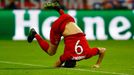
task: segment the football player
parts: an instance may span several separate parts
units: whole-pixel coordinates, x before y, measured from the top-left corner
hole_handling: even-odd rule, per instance
[[[99,68],[105,53],[106,48],[90,48],[83,32],[78,26],[75,22],[75,20],[69,15],[64,13],[63,9],[61,9],[60,3],[58,1],[54,1],[51,3],[46,3],[44,4],[44,8],[51,9],[55,9],[60,15],[59,17],[52,25],[50,33],[50,44],[43,39],[34,29],[34,28],[31,29],[28,38],[28,42],[30,43],[32,42],[34,38],[36,38],[40,46],[47,54],[51,56],[55,54],[60,41],[62,36],[64,37],[65,46],[64,51],[64,52],[60,57],[55,64],[55,67],[61,67],[64,62],[64,67],[74,67],[76,66],[76,62],[81,60],[90,58],[96,55],[100,55],[98,57],[98,59],[95,65],[92,66],[95,68]]]

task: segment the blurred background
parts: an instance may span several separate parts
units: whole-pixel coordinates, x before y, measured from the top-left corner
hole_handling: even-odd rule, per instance
[[[96,40],[94,39],[103,40],[111,39],[118,40],[123,40],[134,39],[133,33],[134,31],[134,24],[133,20],[134,16],[133,14],[134,4],[134,0],[59,0],[60,4],[62,4],[62,8],[66,10],[67,13],[74,17],[80,28],[85,32],[87,36],[86,38],[90,40]],[[51,2],[53,0],[0,0],[0,18],[1,22],[0,25],[2,25],[1,29],[0,30],[0,34],[4,36],[1,36],[0,39],[2,39],[26,40],[26,35],[27,37],[30,28],[32,27],[36,29],[43,37],[49,40],[49,34],[51,23],[58,18],[59,14],[58,16],[57,12],[52,12],[48,10],[43,10],[43,3],[47,2]],[[45,30],[42,28],[45,28],[49,30]]]
[[[121,9],[128,10],[134,9],[134,0],[58,0],[62,3],[60,4],[63,4],[64,9],[72,9],[87,10],[108,10],[113,9],[117,10]],[[51,0],[0,0],[0,9],[42,9],[42,3],[44,3],[46,1],[51,2]]]

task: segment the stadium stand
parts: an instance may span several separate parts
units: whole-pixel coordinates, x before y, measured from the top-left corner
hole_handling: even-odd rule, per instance
[[[78,9],[95,10],[110,9],[134,9],[134,0],[59,0],[63,6],[66,6],[66,9]],[[43,3],[47,1],[47,2],[51,2],[53,0],[0,0],[0,9],[42,9],[42,7]]]

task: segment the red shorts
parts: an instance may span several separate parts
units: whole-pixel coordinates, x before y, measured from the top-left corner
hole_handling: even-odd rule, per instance
[[[61,54],[60,60],[63,62],[67,60],[80,60],[89,58],[98,54],[98,48],[93,48],[91,49],[88,44],[88,43],[85,38],[85,34],[81,33],[77,34],[76,34],[68,36],[64,38],[65,44],[64,54],[62,56]]]
[[[67,23],[72,22],[74,22],[74,20],[71,16],[67,14],[64,14],[60,16],[52,25],[50,33],[50,42],[54,45],[58,45],[59,42],[61,38],[63,32]]]

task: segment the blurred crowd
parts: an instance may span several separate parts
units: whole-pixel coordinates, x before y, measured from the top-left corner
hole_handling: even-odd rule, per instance
[[[62,4],[64,9],[79,9],[94,10],[112,10],[110,9],[114,10],[112,9],[117,10],[115,9],[121,10],[130,9],[134,9],[134,0],[59,0],[61,4]],[[51,2],[53,0],[0,0],[0,9],[42,9],[42,7],[43,3],[47,1],[47,2]]]

